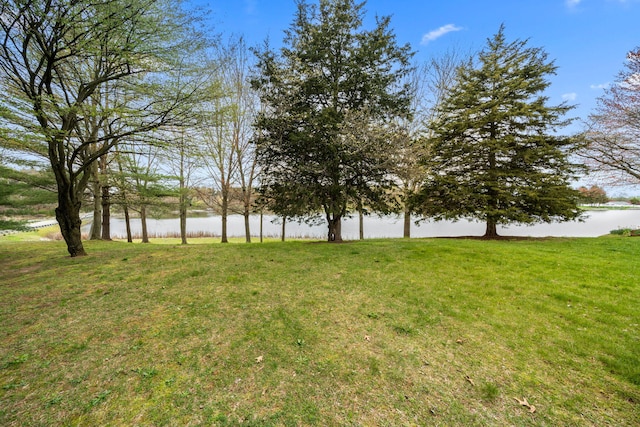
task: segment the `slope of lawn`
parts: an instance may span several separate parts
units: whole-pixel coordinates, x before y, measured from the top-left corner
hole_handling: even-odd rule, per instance
[[[490,241],[456,239],[380,240],[332,244],[299,241],[280,243],[175,245],[86,242],[88,257],[70,259],[62,242],[0,242],[0,426],[100,425],[151,426],[217,425],[221,426],[342,425],[587,426],[640,426],[640,238],[607,237],[594,239],[557,239]]]

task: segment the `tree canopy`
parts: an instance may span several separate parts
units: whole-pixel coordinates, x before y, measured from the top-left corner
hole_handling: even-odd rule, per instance
[[[341,221],[352,214],[405,212],[405,236],[409,238],[411,215],[439,219],[472,218],[486,223],[486,237],[496,237],[499,224],[562,221],[578,218],[580,194],[569,185],[581,170],[572,157],[586,140],[589,148],[580,152],[596,168],[627,182],[637,182],[640,172],[638,149],[638,76],[640,72],[640,50],[630,52],[627,68],[602,98],[584,138],[563,136],[560,129],[572,121],[564,117],[573,107],[567,103],[552,105],[544,94],[557,68],[541,48],[530,47],[527,40],[507,41],[503,26],[487,43],[484,49],[469,59],[450,53],[419,68],[411,65],[411,47],[399,44],[386,15],[366,25],[366,0],[296,0],[297,10],[278,50],[268,44],[254,50],[256,62],[250,61],[242,38],[216,50],[193,27],[192,18],[171,0],[106,0],[101,2],[9,0],[2,3],[0,46],[0,89],[7,95],[0,100],[0,178],[13,185],[1,194],[3,200],[23,200],[24,183],[51,176],[57,199],[56,217],[71,256],[85,255],[80,234],[80,205],[94,196],[94,222],[109,222],[110,187],[128,216],[126,203],[145,198],[143,188],[121,180],[141,174],[127,159],[174,163],[169,169],[179,183],[183,239],[186,243],[187,169],[202,178],[205,168],[220,186],[216,191],[201,189],[203,194],[219,195],[223,221],[223,242],[228,208],[232,195],[242,192],[247,239],[254,181],[260,192],[258,205],[286,218],[328,223],[328,241],[342,241]],[[204,140],[209,141],[208,157],[203,155]],[[195,157],[186,169],[188,156]]]
[[[428,171],[419,194],[414,198],[414,210],[428,217],[454,219],[466,217],[486,222],[485,237],[495,237],[497,224],[546,222],[576,219],[580,213],[577,207],[578,194],[569,185],[579,167],[570,161],[570,155],[578,146],[574,138],[557,135],[555,131],[570,122],[562,118],[572,107],[565,104],[552,106],[542,92],[549,86],[548,76],[555,73],[556,67],[543,50],[526,46],[528,41],[507,42],[503,26],[477,56],[477,63],[471,60],[459,68],[455,82],[448,92],[431,127],[433,134],[428,140],[430,155],[423,159]]]
[[[7,0],[2,7],[0,46],[0,87],[7,95],[0,110],[0,128],[4,129],[4,139],[12,150],[46,159],[56,179],[58,202],[56,216],[71,256],[85,255],[80,234],[80,215],[81,199],[91,175],[91,165],[109,151],[120,139],[132,137],[170,123],[176,118],[191,91],[182,87],[168,94],[163,88],[174,88],[163,73],[176,65],[176,54],[197,44],[189,37],[191,26],[188,20],[172,2],[164,0],[109,0],[97,2],[81,2],[70,0],[37,1],[33,0]]]
[[[616,184],[640,184],[640,46],[628,53],[624,68],[618,75],[615,82],[609,87],[599,99],[597,108],[589,119],[589,128],[585,134],[587,142],[586,149],[581,153],[593,170],[603,176],[606,181]]]
[[[261,168],[261,191],[272,210],[282,215],[312,218],[323,212],[328,224],[328,241],[341,241],[340,222],[359,203],[382,206],[386,187],[390,186],[388,153],[393,149],[392,139],[381,136],[387,124],[395,117],[409,114],[409,88],[399,83],[410,69],[409,60],[412,54],[408,46],[399,46],[389,26],[390,17],[377,18],[375,27],[370,30],[363,29],[364,3],[357,3],[352,0],[320,0],[317,6],[299,0],[296,16],[284,39],[284,46],[278,54],[268,46],[258,52],[258,72],[252,81],[260,96],[263,107],[256,120],[258,161]],[[358,135],[353,134],[356,126]]]

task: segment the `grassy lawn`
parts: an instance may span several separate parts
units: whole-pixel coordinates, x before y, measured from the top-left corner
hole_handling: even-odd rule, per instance
[[[129,244],[121,242],[85,242],[90,257],[70,259],[62,242],[18,242],[0,238],[0,426],[101,425],[184,425],[255,426],[284,425],[601,426],[640,426],[640,238],[606,237],[594,239],[495,241],[449,239],[375,240],[333,245],[300,241],[221,245]]]

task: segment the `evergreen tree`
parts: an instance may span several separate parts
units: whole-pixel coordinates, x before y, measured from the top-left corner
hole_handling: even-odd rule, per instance
[[[570,162],[569,155],[578,147],[575,138],[558,135],[554,132],[571,121],[561,118],[573,107],[563,104],[551,106],[543,93],[550,83],[547,79],[557,68],[542,49],[527,47],[527,41],[518,40],[508,44],[502,27],[479,54],[477,66],[471,61],[459,68],[456,81],[440,107],[438,118],[432,126],[433,133],[430,157],[424,160],[429,171],[419,194],[414,200],[416,210],[425,216],[443,219],[473,218],[486,223],[485,237],[497,237],[497,224],[546,222],[571,220],[579,217],[578,192],[568,186],[579,166]]]
[[[261,171],[261,190],[263,199],[269,201],[271,209],[282,216],[314,218],[322,211],[328,224],[328,241],[341,241],[340,221],[356,204],[377,205],[384,200],[385,187],[390,186],[388,154],[393,147],[389,139],[376,137],[378,131],[364,140],[356,140],[345,133],[345,128],[355,119],[367,118],[364,129],[380,129],[392,119],[407,113],[409,101],[408,90],[399,83],[409,70],[410,50],[408,46],[397,46],[394,34],[389,30],[390,17],[378,18],[375,27],[369,31],[362,28],[365,3],[357,3],[353,0],[320,0],[318,6],[299,1],[296,16],[284,40],[279,56],[268,47],[258,53],[258,74],[252,81],[260,96],[263,108],[256,121],[257,158]]]

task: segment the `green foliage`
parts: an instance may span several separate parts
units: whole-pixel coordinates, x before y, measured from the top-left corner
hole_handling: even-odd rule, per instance
[[[464,216],[487,222],[487,236],[495,235],[495,224],[545,222],[571,220],[579,217],[581,212],[577,207],[578,193],[568,185],[579,168],[568,159],[577,146],[577,141],[570,137],[559,136],[554,132],[569,122],[561,117],[573,107],[567,105],[549,106],[548,100],[542,93],[549,86],[548,75],[555,73],[556,67],[541,49],[528,47],[525,41],[507,42],[502,27],[478,55],[478,66],[471,61],[459,68],[456,81],[439,108],[438,119],[430,126],[434,136],[429,142],[430,154],[424,161],[429,171],[419,195],[414,200],[415,211],[428,217],[456,219]]]
[[[634,236],[640,236],[640,229],[624,228],[619,228],[610,231],[611,236],[612,235],[618,235],[627,237]]]
[[[619,235],[623,236],[626,235],[628,236],[630,234],[631,230],[630,228],[619,228],[610,231],[610,234],[615,235]]]
[[[26,221],[22,221],[4,220],[0,219],[0,230],[5,230],[26,231],[30,229],[26,226]]]
[[[500,396],[500,391],[499,386],[492,382],[484,382],[480,387],[480,391],[484,400],[492,402],[496,400]]]
[[[125,138],[130,141],[164,126],[181,124],[188,109],[184,106],[196,90],[176,78],[170,73],[181,64],[183,54],[198,45],[191,18],[183,14],[175,3],[167,0],[112,0],[89,2],[67,0],[37,1],[3,1],[1,25],[4,40],[0,49],[0,88],[6,95],[0,109],[0,148],[7,149],[12,158],[27,155],[48,163],[55,179],[58,202],[56,217],[71,256],[85,255],[80,235],[80,211],[83,194],[92,175],[92,165],[108,153],[118,140]]]
[[[37,170],[17,170],[0,164],[0,205],[3,209],[4,215],[12,215],[30,212],[35,213],[44,205],[52,206],[56,202],[55,185],[55,180],[50,172]],[[53,208],[48,210],[53,213]]]
[[[384,205],[385,188],[390,185],[388,156],[393,147],[391,140],[380,132],[391,118],[408,114],[408,88],[399,83],[409,70],[410,46],[398,46],[389,25],[389,17],[378,18],[374,30],[363,30],[364,4],[349,0],[321,0],[317,6],[301,1],[292,26],[287,32],[279,56],[268,47],[258,53],[258,73],[252,80],[253,87],[259,92],[264,109],[257,117],[257,154],[262,173],[261,188],[263,199],[274,212],[284,215],[305,217],[323,212],[330,227],[338,226],[340,219],[350,211],[352,204]]]

